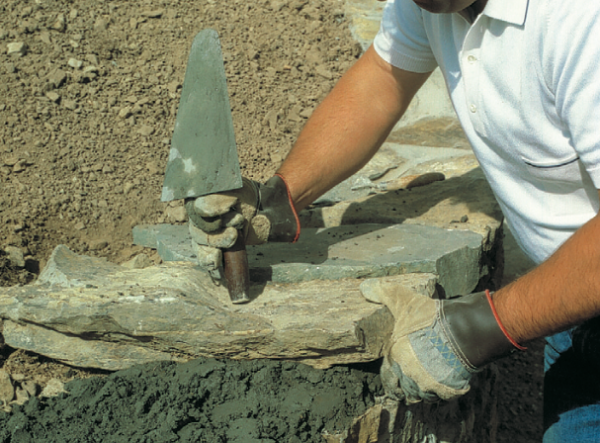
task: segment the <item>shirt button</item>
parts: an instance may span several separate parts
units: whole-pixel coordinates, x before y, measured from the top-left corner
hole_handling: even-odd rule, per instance
[[[477,108],[475,104],[471,104],[470,106],[470,110],[472,113],[476,113],[477,112]]]
[[[475,56],[471,55],[468,56],[468,61],[471,63],[473,63],[477,61],[477,58]]]

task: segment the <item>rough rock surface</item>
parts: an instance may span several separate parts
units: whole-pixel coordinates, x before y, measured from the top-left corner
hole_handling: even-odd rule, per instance
[[[295,283],[316,280],[336,280],[346,278],[363,278],[422,273],[436,274],[447,296],[467,294],[473,291],[482,278],[488,278],[491,271],[487,264],[491,259],[485,255],[490,249],[481,235],[467,230],[456,230],[412,224],[387,225],[372,223],[365,223],[316,229],[306,227],[296,244],[274,243],[247,247],[250,277],[253,282]],[[136,227],[134,242],[147,247],[156,247],[164,261],[189,261],[195,263],[196,259],[187,226],[153,225]]]
[[[259,180],[268,178],[281,163],[310,113],[363,50],[352,38],[341,1],[295,0],[248,2],[237,0],[225,4],[209,1],[96,2],[83,0],[35,1],[7,0],[0,4],[0,182],[0,242],[26,248],[29,256],[43,263],[57,244],[65,244],[75,251],[111,257],[112,261],[126,261],[123,251],[130,246],[130,228],[137,223],[171,222],[169,205],[158,201],[190,45],[197,32],[209,27],[218,31],[221,40],[242,174]],[[8,44],[23,43],[29,48],[21,56],[8,54]]]
[[[4,289],[0,293],[0,315],[4,320],[3,336],[6,343],[13,347],[36,352],[75,366],[115,370],[129,367],[134,364],[160,360],[184,361],[201,356],[237,358],[267,358],[300,360],[317,367],[327,367],[334,364],[377,360],[381,355],[386,337],[391,331],[392,319],[386,308],[366,302],[358,288],[360,280],[353,279],[286,285],[276,284],[254,285],[251,291],[253,302],[246,305],[231,305],[226,288],[215,284],[208,274],[189,264],[173,263],[142,269],[130,269],[95,258],[76,255],[63,246],[58,246],[43,273],[34,285]],[[412,274],[395,278],[429,297],[435,292],[437,278],[430,274]]]

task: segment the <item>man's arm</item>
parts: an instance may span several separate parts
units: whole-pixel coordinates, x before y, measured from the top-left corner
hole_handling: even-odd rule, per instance
[[[600,314],[600,215],[596,215],[563,244],[550,258],[532,271],[494,294],[494,302],[500,319],[511,336],[518,342],[524,342],[533,339],[550,335],[581,323]]]
[[[221,261],[219,248],[231,248],[237,239],[239,231],[243,226],[246,244],[259,244],[268,241],[293,242],[299,237],[300,229],[297,213],[325,192],[357,171],[374,155],[396,123],[404,113],[414,95],[431,73],[413,73],[396,68],[385,62],[371,47],[344,76],[310,118],[289,155],[274,177],[263,185],[245,179],[241,190],[190,199],[185,205],[190,217],[190,234],[205,268],[217,274]],[[235,209],[239,203],[245,215]]]
[[[343,76],[332,91],[315,111],[302,131],[295,145],[278,171],[285,179],[298,212],[328,190],[361,169],[376,152],[405,111],[414,95],[431,73],[413,73],[396,68],[385,62],[371,46],[351,69]]]

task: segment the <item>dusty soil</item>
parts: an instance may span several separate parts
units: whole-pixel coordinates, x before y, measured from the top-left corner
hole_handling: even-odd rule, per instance
[[[361,52],[350,36],[342,2],[297,0],[274,2],[155,2],[32,1],[4,1],[0,7],[0,76],[0,177],[3,191],[0,200],[0,243],[21,246],[27,254],[42,263],[56,245],[64,242],[74,251],[102,255],[118,263],[130,257],[131,227],[142,222],[177,221],[181,212],[159,202],[160,188],[191,40],[199,30],[210,27],[220,32],[241,165],[244,174],[259,180],[270,176],[281,162],[310,112]],[[28,48],[23,56],[6,55],[7,44],[23,41]]]
[[[189,47],[195,34],[208,26],[217,30],[221,38],[241,165],[244,175],[260,180],[269,177],[284,158],[308,116],[360,54],[360,46],[351,39],[342,0],[202,1],[176,1],[4,0],[0,7],[0,285],[25,284],[33,280],[56,245],[65,244],[75,252],[104,257],[121,264],[143,250],[131,245],[131,228],[138,223],[183,222],[184,216],[180,203],[163,204],[158,200]],[[536,352],[501,363],[502,392],[500,441],[523,442],[540,441],[540,373],[538,345]],[[91,386],[100,386],[103,374],[66,367],[47,359],[5,347],[0,358],[3,369],[21,379],[34,379],[41,386],[53,377],[64,381],[92,376]],[[4,251],[11,245],[20,249],[26,266],[16,266]],[[424,127],[406,134],[406,140],[413,142],[437,127]],[[449,137],[457,137],[456,128],[446,128]],[[161,259],[151,250],[146,251],[156,263]],[[37,406],[60,399],[37,401]],[[23,49],[15,48],[11,43],[24,43]]]

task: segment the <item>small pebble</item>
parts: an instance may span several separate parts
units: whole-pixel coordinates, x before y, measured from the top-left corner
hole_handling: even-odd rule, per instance
[[[137,133],[144,136],[149,136],[153,134],[154,132],[154,128],[150,126],[146,125],[144,125],[139,129],[138,129]]]
[[[142,12],[142,16],[150,18],[160,18],[164,13],[164,9],[157,9],[159,10],[148,11]]]
[[[58,103],[60,100],[60,95],[55,92],[51,91],[46,93],[46,97],[51,101],[55,103]]]
[[[108,242],[104,240],[93,240],[88,243],[89,250],[101,250],[107,247],[108,246]]]
[[[59,14],[54,22],[51,26],[51,28],[55,30],[60,32],[64,32],[66,29],[66,23],[65,18],[63,14]]]
[[[17,173],[20,172],[24,171],[28,165],[28,162],[24,159],[20,159],[13,167],[13,172]]]
[[[123,107],[119,112],[118,116],[121,118],[125,119],[131,116],[131,107]]]
[[[9,260],[13,266],[21,268],[25,268],[25,261],[24,254],[21,248],[14,246],[6,246],[5,251],[8,255]]]
[[[72,68],[79,69],[83,66],[83,61],[75,59],[76,58],[70,58],[68,61],[68,65],[72,67]]]
[[[124,184],[123,189],[123,193],[126,194],[130,192],[134,187],[135,185],[132,183],[128,182]]]
[[[70,110],[74,110],[77,108],[77,104],[75,100],[63,100],[62,103],[64,107]]]
[[[21,56],[25,55],[25,54],[27,50],[27,44],[23,42],[12,42],[14,43],[9,43],[7,46],[7,54],[10,55]]]
[[[108,23],[104,18],[100,17],[95,21],[93,28],[94,27],[95,30],[100,30],[98,31],[106,30],[108,27]]]
[[[64,388],[64,384],[59,380],[55,378],[51,378],[48,382],[46,386],[41,392],[40,397],[53,397],[57,396],[62,393],[68,393]]]

